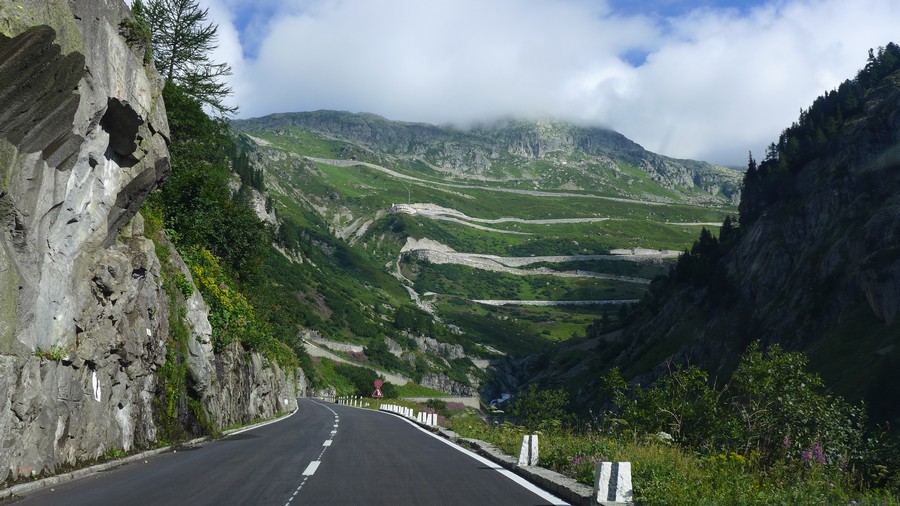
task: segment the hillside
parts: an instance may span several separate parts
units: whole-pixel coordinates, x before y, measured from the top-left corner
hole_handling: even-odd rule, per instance
[[[703,226],[716,228],[734,208],[739,176],[735,171],[699,162],[673,160],[648,152],[614,132],[562,124],[513,121],[470,130],[389,121],[373,115],[320,111],[234,121],[248,178],[262,181],[279,224],[278,243],[285,253],[279,275],[291,278],[303,305],[301,326],[323,337],[368,347],[385,340],[400,360],[381,363],[385,366],[401,366],[416,379],[438,366],[458,382],[478,386],[493,375],[508,376],[501,358],[552,349],[560,342],[584,337],[589,325],[606,313],[608,322],[616,320],[620,305],[639,301],[654,277],[662,275]],[[461,347],[464,353],[437,359],[423,355],[407,338],[417,336]],[[505,371],[483,370],[489,363]],[[405,314],[400,325],[392,315]],[[515,388],[516,378],[503,388]]]
[[[690,202],[708,204],[737,204],[740,193],[740,180],[733,170],[694,160],[677,160],[649,152],[617,132],[598,128],[586,128],[560,122],[509,120],[464,130],[427,124],[392,121],[375,115],[328,111],[286,113],[233,122],[235,129],[248,133],[275,133],[287,137],[304,132],[352,144],[356,149],[342,152],[332,158],[376,157],[376,161],[400,164],[419,172],[453,180],[501,182],[510,187],[589,191],[600,194],[667,202]],[[641,185],[643,174],[664,189]]]
[[[853,399],[866,398],[873,421],[896,420],[900,414],[900,367],[900,258],[898,254],[900,166],[900,48],[893,44],[880,51],[857,76],[821,97],[771,145],[763,162],[749,161],[741,207],[740,224],[718,238],[703,236],[689,257],[680,262],[673,277],[654,283],[651,293],[619,342],[612,346],[599,346],[592,359],[581,364],[582,371],[601,371],[617,363],[628,377],[644,383],[666,369],[666,361],[687,362],[708,368],[721,378],[729,376],[738,355],[754,340],[808,353],[811,367],[821,374],[833,391]]]

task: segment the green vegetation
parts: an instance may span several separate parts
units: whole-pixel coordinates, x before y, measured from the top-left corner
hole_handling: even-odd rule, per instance
[[[696,343],[699,336],[713,344],[699,344],[700,349],[743,349],[754,336],[765,335],[768,340],[785,340],[795,347],[808,351],[815,371],[821,373],[827,386],[850,399],[866,399],[873,424],[897,420],[900,391],[895,389],[900,353],[893,344],[900,335],[898,323],[875,314],[877,303],[861,295],[857,272],[866,272],[871,278],[882,278],[898,257],[889,243],[874,239],[864,263],[845,250],[845,245],[863,240],[861,215],[880,215],[888,210],[895,166],[876,155],[893,152],[894,146],[889,137],[893,123],[886,118],[895,111],[883,99],[896,93],[900,63],[900,47],[893,43],[870,52],[868,62],[855,78],[820,96],[767,149],[761,164],[749,155],[738,219],[727,217],[717,235],[706,229],[678,261],[670,276],[654,284],[634,314],[624,338],[633,343],[623,357],[601,357],[607,364],[619,363],[626,378],[641,374]],[[778,273],[790,277],[789,283],[766,278],[765,261],[746,257],[736,262],[731,250],[743,240],[748,230],[761,232],[751,239],[771,255],[777,250],[803,260]],[[825,189],[847,195],[853,202],[846,213],[832,214],[819,230],[804,229],[804,215]],[[633,339],[638,327],[651,328],[645,321],[675,308],[688,309],[683,316],[666,324],[665,332]],[[737,366],[735,356],[727,354],[717,359],[724,378]],[[758,299],[769,298],[762,310],[743,297],[753,292]],[[760,326],[776,320],[777,332],[768,332]],[[782,289],[763,288],[772,282],[782,285]],[[757,275],[741,269],[757,270]]]
[[[470,353],[489,357],[494,355],[485,351],[484,344],[517,356],[532,353],[539,352],[553,348],[555,342],[567,340],[580,333],[594,318],[595,309],[591,307],[521,307],[514,306],[490,307],[455,298],[443,297],[437,300],[436,306],[447,322],[465,330],[461,335],[449,335],[446,339],[462,344]]]
[[[146,5],[140,0],[133,6],[133,13],[140,23],[149,27],[153,37],[153,55],[156,66],[168,84],[176,84],[190,97],[201,104],[209,106],[220,114],[231,114],[237,111],[237,107],[227,106],[224,101],[233,92],[223,80],[231,74],[231,67],[224,63],[214,63],[211,59],[212,52],[217,48],[217,24],[206,24],[208,9],[201,9],[196,0],[147,0]]]
[[[751,153],[748,163],[748,169],[744,177],[742,198],[740,208],[740,222],[742,226],[747,226],[755,221],[767,207],[777,202],[793,199],[799,196],[794,181],[800,169],[814,158],[835,153],[843,147],[840,134],[841,129],[862,114],[867,114],[864,98],[867,92],[900,68],[900,46],[890,42],[886,47],[879,47],[877,53],[870,49],[867,63],[854,79],[844,81],[837,89],[817,98],[807,110],[801,110],[799,119],[782,132],[777,143],[772,143],[767,149],[765,160],[758,166]],[[871,135],[877,138],[882,135],[883,121],[874,117],[870,123]]]
[[[298,365],[297,355],[302,349],[291,349],[277,338],[286,333],[282,322],[274,322],[258,315],[251,302],[252,293],[269,290],[270,282],[261,275],[263,262],[270,254],[271,231],[258,219],[246,197],[232,193],[228,186],[231,160],[227,156],[231,143],[226,123],[208,118],[197,102],[174,84],[168,83],[164,90],[172,133],[171,153],[172,175],[164,186],[148,198],[144,213],[162,223],[152,225],[155,230],[164,227],[190,268],[193,279],[211,308],[210,320],[213,327],[214,350],[221,352],[233,341],[238,341],[247,349],[257,351],[288,368]],[[182,272],[171,272],[170,277],[172,288],[188,298],[193,292],[193,288]],[[296,334],[296,322],[287,333]]]
[[[132,12],[134,17],[127,17],[122,20],[119,25],[119,32],[124,38],[129,47],[136,51],[141,55],[144,65],[148,65],[153,61],[151,29],[146,19],[145,14],[146,10],[142,0],[135,0],[132,6]]]
[[[58,362],[68,358],[70,351],[66,346],[60,345],[55,345],[48,349],[37,348],[34,352],[34,356],[51,361],[54,361]]]
[[[487,271],[455,264],[433,264],[426,262],[417,262],[410,265],[404,265],[404,274],[408,269],[419,274],[407,274],[407,278],[415,280],[414,288],[420,293],[431,292],[471,299],[538,300],[556,301],[565,300],[619,300],[640,298],[646,289],[645,285],[621,281],[589,278],[563,278],[550,275],[523,276],[491,271]]]
[[[639,262],[624,260],[578,260],[562,262],[535,262],[518,268],[525,270],[531,270],[543,268],[559,271],[582,271],[647,279],[651,280],[659,276],[666,275],[669,271],[671,261],[665,260],[646,262]]]
[[[322,385],[330,385],[335,387],[337,396],[349,396],[370,397],[374,391],[374,380],[380,378],[383,382],[381,390],[385,398],[394,399],[398,397],[398,387],[390,382],[385,381],[383,376],[371,369],[363,367],[335,362],[327,358],[315,359],[318,363],[317,372]]]
[[[638,167],[638,158],[621,158],[615,170],[598,163],[597,152],[554,153],[533,161],[500,149],[486,175],[496,175],[498,180],[469,179],[462,174],[447,174],[441,146],[432,144],[432,135],[446,136],[459,146],[486,147],[493,133],[452,131],[418,124],[412,137],[386,146],[383,139],[404,139],[403,126],[369,115],[324,112],[301,114],[283,114],[232,123],[248,135],[236,135],[236,168],[246,186],[260,179],[280,220],[276,240],[286,255],[272,255],[263,262],[262,273],[291,295],[290,303],[265,303],[276,313],[331,339],[364,345],[363,357],[348,357],[363,365],[398,371],[414,379],[427,372],[441,372],[464,383],[477,369],[463,361],[448,362],[421,354],[405,335],[420,335],[462,345],[471,356],[494,356],[484,345],[515,353],[545,350],[554,343],[581,336],[597,320],[596,309],[578,307],[526,308],[491,308],[474,306],[456,298],[553,300],[640,299],[647,287],[642,284],[587,278],[563,278],[541,275],[517,276],[456,266],[403,261],[397,266],[418,292],[440,293],[435,302],[440,319],[461,329],[458,333],[414,307],[403,284],[387,272],[392,271],[408,238],[427,238],[446,244],[458,251],[513,256],[596,254],[623,247],[682,249],[691,243],[699,223],[720,222],[732,207],[691,204],[684,196],[704,197],[700,188],[686,193],[664,188]],[[553,266],[651,278],[668,271],[668,264],[657,265],[591,261]],[[434,204],[466,214],[463,221],[489,230],[419,215],[385,214],[391,205],[408,201]],[[482,222],[501,218],[528,220],[583,218],[599,220],[586,223]],[[409,353],[402,361],[385,349],[384,338],[391,338]],[[594,135],[628,144],[616,133],[590,131]],[[358,132],[388,132],[376,139],[352,137]],[[248,297],[254,307],[262,306],[266,293]],[[402,178],[362,163],[375,164],[406,176]],[[284,340],[297,350],[299,340],[285,335]],[[519,132],[501,143],[517,142]],[[529,126],[509,126],[513,133]],[[251,167],[250,160],[259,160],[261,167]],[[313,161],[309,157],[342,162]],[[540,194],[551,190],[565,195]]]
[[[447,393],[431,388],[420,385],[416,383],[411,382],[404,385],[396,386],[397,397],[446,397],[452,395]]]
[[[197,398],[192,398],[188,385],[188,341],[191,337],[185,318],[186,308],[182,300],[178,299],[179,290],[175,281],[175,276],[178,272],[172,263],[168,248],[161,236],[158,226],[152,225],[145,231],[154,242],[158,251],[166,251],[160,258],[163,286],[169,298],[169,334],[166,344],[166,362],[157,369],[157,391],[153,401],[155,409],[154,413],[159,427],[158,444],[163,445],[186,440],[197,434],[218,435],[216,425]],[[147,221],[152,224],[161,222],[159,211],[151,208],[145,208],[144,213],[151,217]]]
[[[515,456],[524,435],[537,428],[542,430],[539,464],[593,485],[595,461],[631,461],[636,504],[846,504],[900,504],[900,477],[897,473],[900,449],[880,440],[880,434],[864,431],[864,411],[822,391],[822,379],[806,370],[806,359],[802,354],[784,352],[775,346],[764,352],[754,345],[744,356],[730,383],[720,388],[710,385],[707,373],[693,367],[677,369],[649,389],[629,389],[615,370],[604,379],[617,407],[581,425],[565,423],[571,417],[560,408],[567,398],[561,390],[542,391],[533,387],[521,392],[513,407],[523,426],[505,423],[495,428],[474,416],[458,416],[449,421],[451,428],[462,436],[486,440]]]

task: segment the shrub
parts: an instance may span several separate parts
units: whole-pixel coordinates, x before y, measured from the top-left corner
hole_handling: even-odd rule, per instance
[[[512,407],[512,412],[517,418],[519,424],[532,431],[537,430],[552,430],[561,428],[568,416],[565,408],[568,403],[568,397],[564,389],[544,390],[533,384],[526,389],[518,393]]]

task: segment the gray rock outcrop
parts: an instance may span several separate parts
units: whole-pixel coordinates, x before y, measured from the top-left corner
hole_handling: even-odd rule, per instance
[[[157,410],[158,370],[167,360],[170,297],[162,287],[162,269],[153,241],[144,237],[143,220],[138,212],[146,196],[169,176],[168,127],[162,95],[163,80],[145,61],[146,45],[126,43],[122,33],[131,14],[122,0],[69,1],[24,0],[0,3],[0,183],[0,484],[55,471],[59,466],[99,458],[113,449],[128,451],[153,445],[159,435]],[[208,309],[196,291],[186,302],[186,322],[193,332],[189,341],[190,396],[199,400],[216,426],[242,423],[295,407],[295,396],[306,388],[302,373],[285,370],[237,347],[215,356],[209,343]]]
[[[112,448],[144,447],[156,439],[152,402],[156,381],[154,369],[165,361],[165,342],[168,331],[165,297],[160,288],[158,263],[151,240],[143,238],[140,218],[127,227],[145,198],[169,173],[167,145],[168,127],[161,98],[162,82],[119,35],[119,23],[131,14],[122,2],[41,2],[29,0],[0,7],[0,158],[0,359],[0,481],[54,470],[57,465],[99,457]]]

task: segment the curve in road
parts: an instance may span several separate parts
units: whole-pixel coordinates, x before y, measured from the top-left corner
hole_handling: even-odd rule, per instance
[[[185,449],[158,455],[77,480],[28,493],[19,502],[24,505],[84,505],[107,504],[180,505],[262,504],[292,506],[297,504],[440,505],[472,505],[566,504],[561,500],[541,490],[526,487],[497,470],[496,465],[478,459],[401,418],[386,413],[301,399],[299,412],[279,422]]]

